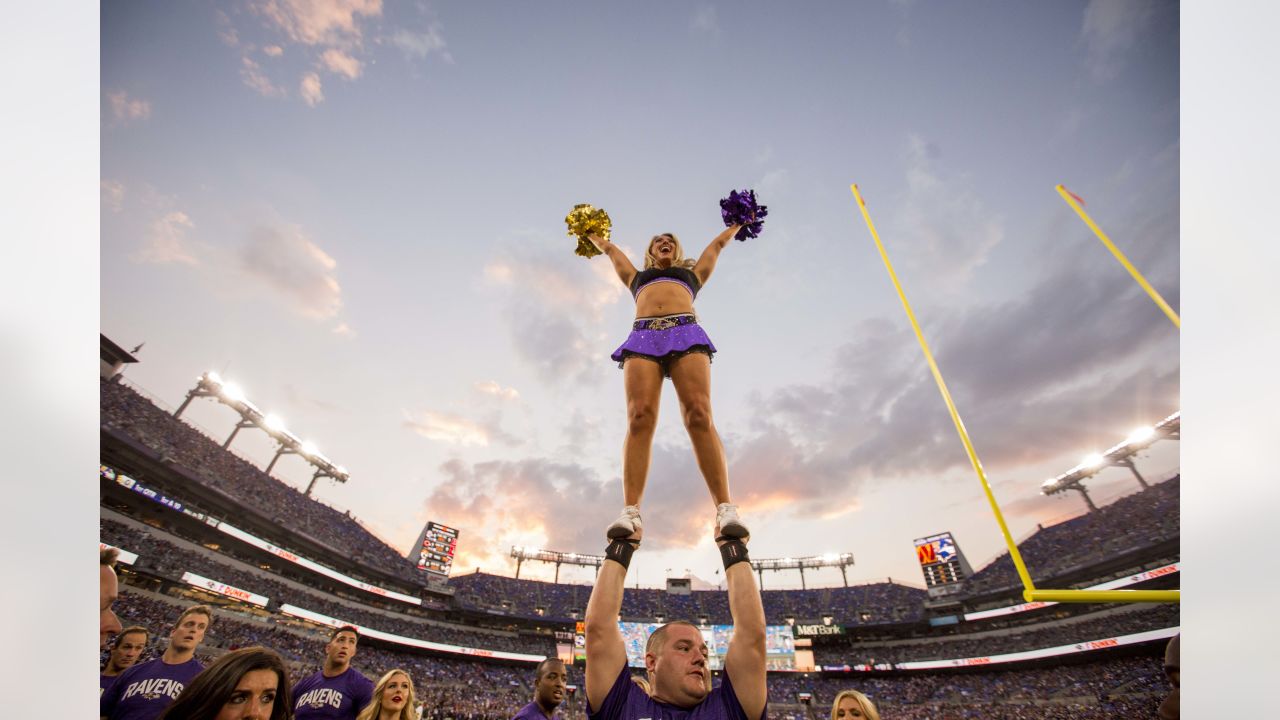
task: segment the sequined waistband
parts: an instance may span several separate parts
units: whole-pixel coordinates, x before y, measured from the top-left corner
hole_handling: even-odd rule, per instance
[[[678,326],[692,324],[696,324],[697,320],[696,315],[692,314],[677,314],[650,318],[645,318],[637,319],[633,325],[633,330],[663,330]]]

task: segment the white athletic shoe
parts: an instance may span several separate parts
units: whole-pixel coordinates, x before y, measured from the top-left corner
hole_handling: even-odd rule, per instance
[[[628,537],[642,528],[642,522],[638,507],[633,505],[629,505],[624,507],[620,516],[609,527],[607,531],[607,537],[611,539],[620,539]]]
[[[716,524],[720,529],[721,534],[727,537],[740,539],[749,536],[749,530],[739,517],[737,505],[722,502],[717,508]]]

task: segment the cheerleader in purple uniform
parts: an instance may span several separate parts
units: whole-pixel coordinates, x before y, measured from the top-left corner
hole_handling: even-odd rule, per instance
[[[641,529],[640,505],[646,481],[663,379],[668,376],[674,384],[698,465],[717,508],[716,524],[725,536],[739,538],[749,535],[730,499],[725,452],[713,422],[710,400],[710,363],[716,348],[698,322],[692,303],[711,275],[721,252],[743,226],[731,224],[708,245],[696,261],[684,258],[679,240],[671,232],[652,237],[646,250],[644,268],[638,271],[619,248],[596,233],[588,236],[591,242],[609,257],[620,280],[629,288],[636,301],[636,316],[631,333],[611,357],[623,370],[629,427],[624,444],[623,484],[625,508],[608,530],[609,538],[624,538]]]

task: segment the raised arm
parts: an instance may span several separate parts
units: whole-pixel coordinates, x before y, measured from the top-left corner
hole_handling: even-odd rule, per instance
[[[629,287],[637,271],[629,259],[616,245],[600,236],[592,234],[587,236],[589,240],[610,259],[619,278],[625,286]]]
[[[701,254],[693,269],[701,284],[705,284],[714,270],[720,253],[742,226],[738,225],[730,225],[711,242]]]
[[[631,541],[633,548],[638,547],[641,533],[634,533],[625,541],[613,541],[608,549],[587,605],[585,621],[585,652],[587,657],[585,682],[587,699],[592,710],[598,712],[627,662],[625,644],[617,622],[622,603],[625,579],[631,553],[619,556],[617,544]]]
[[[750,561],[740,561],[726,568],[725,574],[734,629],[725,658],[724,665],[739,702],[749,720],[758,720],[762,717],[767,699],[766,672],[766,622],[761,596]],[[722,557],[726,554],[723,547],[731,541],[720,540],[718,535],[717,544],[722,547]],[[745,554],[745,543],[749,538],[742,540],[742,554]]]

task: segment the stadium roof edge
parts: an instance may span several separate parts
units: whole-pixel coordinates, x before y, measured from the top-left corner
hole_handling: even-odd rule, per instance
[[[123,363],[137,363],[139,360],[105,335],[100,332],[100,355],[102,360],[114,363],[118,362]]]

